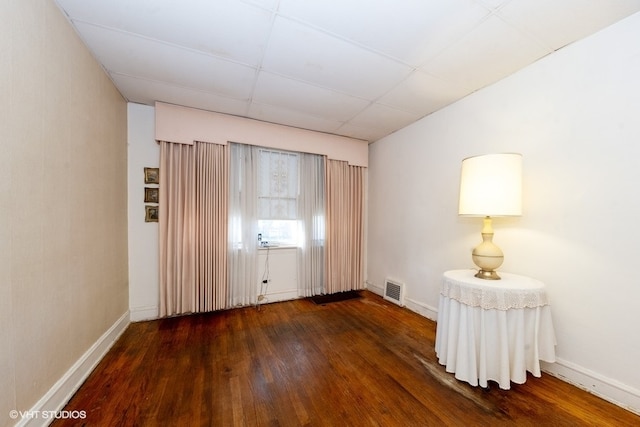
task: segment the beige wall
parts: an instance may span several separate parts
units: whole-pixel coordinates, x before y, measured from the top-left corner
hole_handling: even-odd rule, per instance
[[[14,425],[9,410],[29,410],[128,309],[127,259],[127,212],[126,103],[51,0],[1,0],[0,5],[0,280],[0,426]]]

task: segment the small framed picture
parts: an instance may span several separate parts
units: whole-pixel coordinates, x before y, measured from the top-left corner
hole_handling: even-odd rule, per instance
[[[160,183],[159,178],[159,168],[153,168],[145,167],[144,170],[144,179],[145,184],[158,184]]]
[[[158,222],[159,212],[159,208],[158,206],[146,205],[145,208],[145,222]]]
[[[159,203],[159,188],[144,187],[144,202],[153,203]]]

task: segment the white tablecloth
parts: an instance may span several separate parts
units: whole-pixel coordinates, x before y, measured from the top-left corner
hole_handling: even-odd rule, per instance
[[[521,384],[525,382],[527,370],[538,378],[541,374],[539,361],[555,362],[555,337],[549,303],[543,283],[534,279],[500,272],[501,280],[496,281],[474,278],[475,270],[454,270],[444,273],[439,304],[436,338],[436,352],[439,363],[446,366],[446,372],[455,373],[456,378],[475,386],[487,387],[489,380],[496,381],[502,389],[509,389],[511,381]]]

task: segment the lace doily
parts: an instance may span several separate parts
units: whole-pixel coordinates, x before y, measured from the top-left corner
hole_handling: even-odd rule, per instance
[[[548,305],[549,301],[543,283],[534,279],[505,273],[500,273],[502,280],[495,281],[480,279],[473,277],[474,271],[470,270],[456,270],[445,273],[441,289],[441,295],[458,301],[468,306],[502,310],[532,308]]]

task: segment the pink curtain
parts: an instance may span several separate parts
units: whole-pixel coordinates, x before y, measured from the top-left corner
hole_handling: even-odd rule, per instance
[[[227,146],[197,142],[192,145],[161,142],[160,165],[159,232],[160,240],[160,316],[167,316],[179,314],[209,311],[226,308],[227,294],[227,220],[229,154]]]
[[[364,202],[365,168],[350,165],[346,162],[334,160],[326,160],[326,185],[326,292],[330,294],[338,292],[364,288]]]

